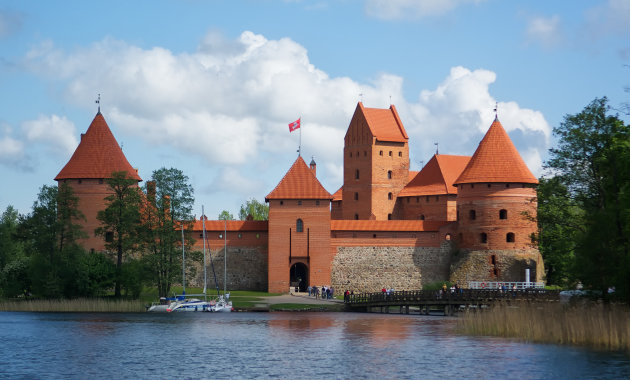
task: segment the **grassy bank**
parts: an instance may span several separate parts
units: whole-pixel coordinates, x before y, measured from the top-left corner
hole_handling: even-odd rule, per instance
[[[95,299],[50,300],[8,300],[0,301],[0,311],[48,312],[145,312],[145,302],[138,300],[114,300],[93,298]]]
[[[464,334],[475,335],[487,335],[513,338],[531,342],[587,346],[593,348],[607,350],[622,350],[630,352],[630,311],[627,306],[617,305],[606,305],[591,303],[573,306],[555,303],[545,304],[498,305],[486,311],[468,312],[458,321],[458,330]]]

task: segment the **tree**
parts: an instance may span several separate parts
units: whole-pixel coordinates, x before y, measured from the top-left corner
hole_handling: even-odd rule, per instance
[[[182,171],[172,168],[162,168],[153,172],[151,180],[147,182],[147,203],[143,217],[144,224],[143,233],[143,239],[146,249],[145,261],[155,283],[160,297],[168,296],[172,285],[181,272],[182,233],[181,228],[189,228],[194,222],[192,214],[192,207],[194,202],[192,186],[188,182],[188,177],[184,175]],[[183,245],[188,246],[192,245],[193,241],[189,234]]]
[[[77,222],[85,217],[78,209],[78,198],[74,195],[71,187],[65,183],[60,183],[59,187],[43,185],[37,199],[34,203],[32,213],[20,219],[20,234],[30,258],[29,263],[29,270],[33,293],[45,297],[73,297],[81,295],[81,267],[80,263],[85,252],[76,241],[86,236],[81,227]]]
[[[9,205],[0,218],[0,296],[13,297],[26,294],[30,286],[28,271],[29,260],[25,254],[24,243],[18,239],[18,230],[20,217],[16,209]]]
[[[226,210],[224,210],[219,214],[218,219],[219,220],[234,220],[234,216],[229,212]]]
[[[103,226],[96,228],[95,233],[105,238],[105,247],[110,251],[116,253],[116,268],[115,297],[120,297],[122,276],[123,256],[138,247],[141,222],[140,216],[141,192],[137,185],[137,180],[130,178],[125,171],[111,173],[112,177],[106,181],[113,193],[105,198],[106,208],[98,212],[97,218]]]
[[[540,178],[537,190],[537,199],[538,203],[537,218],[539,233],[537,237],[540,251],[543,257],[546,270],[546,280],[549,285],[559,285],[565,287],[575,280],[574,270],[576,241],[580,233],[584,232],[583,217],[583,212],[580,206],[569,197],[567,189],[556,177],[548,178]]]
[[[560,184],[566,187],[567,195],[571,202],[581,208],[582,212],[572,216],[575,224],[584,226],[582,232],[575,227],[576,239],[575,254],[576,276],[588,286],[601,290],[605,296],[608,287],[614,286],[630,300],[629,255],[630,251],[629,216],[627,211],[630,207],[630,202],[628,192],[630,184],[630,171],[628,164],[630,157],[630,127],[616,116],[608,114],[607,98],[593,100],[581,113],[566,116],[559,127],[554,128],[554,133],[559,139],[558,147],[550,150],[550,158],[545,165],[551,169]]]
[[[253,198],[252,198],[245,203],[246,204],[241,205],[239,213],[239,220],[248,220],[250,216],[254,220],[268,220],[269,206],[260,202]]]

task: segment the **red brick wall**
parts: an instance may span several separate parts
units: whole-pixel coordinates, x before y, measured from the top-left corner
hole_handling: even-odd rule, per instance
[[[532,185],[496,183],[479,183],[474,185],[468,184],[460,185],[458,189],[458,210],[459,216],[458,241],[460,248],[478,249],[496,249],[501,250],[512,249],[538,248],[532,244],[531,235],[537,232],[537,225],[535,221],[527,218],[523,213],[527,213],[535,219],[537,206],[535,189]],[[514,233],[514,242],[506,242],[507,233]],[[500,210],[507,210],[507,219],[500,219]],[[488,243],[481,243],[481,233],[486,233]],[[471,220],[470,213],[471,209],[475,211],[475,219]]]
[[[269,208],[268,279],[268,291],[285,293],[289,289],[290,271],[291,265],[299,261],[306,264],[305,256],[309,255],[308,272],[308,284],[315,285],[329,284],[331,259],[330,246],[330,202],[326,200],[319,200],[319,206],[316,200],[308,200],[270,200]],[[303,232],[296,232],[296,222],[299,217],[303,222]],[[290,256],[294,259],[290,263]]]
[[[456,195],[431,195],[429,196],[424,196],[402,197],[397,200],[395,215],[395,219],[414,220],[421,220],[420,216],[424,214],[424,220],[433,221],[456,221]]]
[[[106,209],[104,198],[112,194],[108,184],[104,180],[94,179],[87,179],[77,180],[69,179],[65,182],[74,190],[74,195],[79,198],[79,209],[85,217],[85,221],[79,221],[88,237],[79,241],[79,244],[89,251],[93,249],[98,252],[105,250],[103,236],[95,236],[94,230],[102,225],[96,218],[98,211]]]

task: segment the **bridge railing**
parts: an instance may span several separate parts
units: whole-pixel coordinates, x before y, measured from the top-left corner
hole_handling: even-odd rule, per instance
[[[544,289],[544,282],[507,282],[475,281],[468,281],[468,289],[501,289],[505,287],[508,290],[522,290],[534,288],[537,289]]]
[[[460,289],[456,291],[429,290],[384,292],[366,293],[352,294],[346,297],[345,302],[351,304],[376,304],[407,305],[433,303],[475,303],[505,300],[558,300],[559,296],[557,291],[552,291],[536,288],[527,288],[529,289],[512,290],[492,289]]]

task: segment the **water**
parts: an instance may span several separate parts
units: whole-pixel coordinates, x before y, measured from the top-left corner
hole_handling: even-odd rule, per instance
[[[447,377],[473,379],[565,379],[608,379],[630,378],[630,357],[620,353],[603,353],[580,348],[520,343],[498,338],[460,336],[454,333],[454,319],[444,317],[339,313],[247,313],[117,314],[55,313],[5,313],[0,313],[0,379],[81,379],[206,378],[355,379],[426,379]]]

